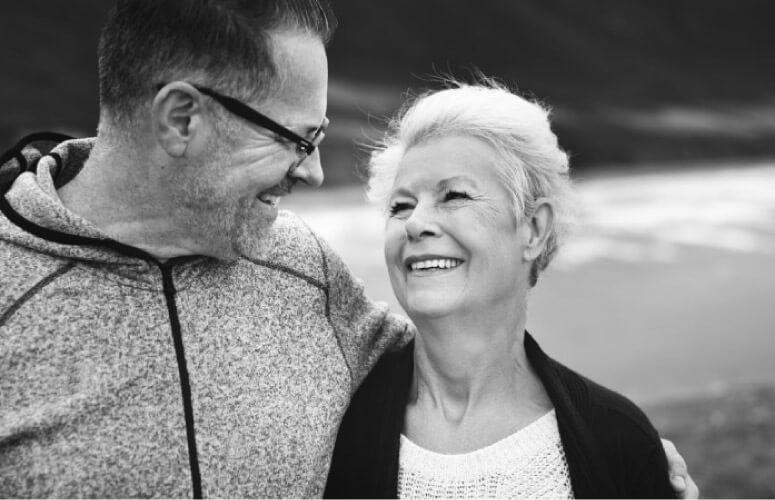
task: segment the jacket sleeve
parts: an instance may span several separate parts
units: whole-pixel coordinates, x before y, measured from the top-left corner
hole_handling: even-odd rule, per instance
[[[414,335],[414,328],[406,317],[390,312],[386,303],[372,301],[365,294],[363,283],[360,279],[355,278],[339,256],[330,248],[326,242],[320,241],[326,267],[328,291],[327,314],[330,322],[337,336],[341,350],[350,371],[352,379],[352,389],[353,393],[383,353],[389,349],[396,349],[406,344]]]
[[[604,453],[608,461],[608,466],[618,486],[615,496],[626,498],[675,498],[675,493],[670,482],[666,456],[657,432],[643,411],[626,398],[619,396],[619,401],[610,401],[610,406],[603,411],[596,412],[596,432],[600,433],[599,442],[603,444]]]
[[[631,486],[632,497],[645,498],[676,498],[676,494],[669,480],[667,460],[661,442],[656,442],[650,451],[641,455],[636,461],[634,465],[633,483]]]

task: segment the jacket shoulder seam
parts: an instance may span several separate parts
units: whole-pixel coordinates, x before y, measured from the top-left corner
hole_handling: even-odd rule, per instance
[[[553,360],[556,368],[561,372],[563,377],[572,377],[587,390],[589,405],[592,407],[615,414],[628,422],[649,438],[653,436],[653,428],[648,421],[644,411],[624,396],[612,390],[598,384],[590,380],[558,362]],[[603,391],[610,392],[615,399],[613,404],[601,400],[600,393]],[[632,410],[628,410],[627,406],[631,406]],[[623,408],[618,406],[620,405],[626,406]],[[643,414],[643,418],[639,417]]]
[[[325,307],[325,314],[328,322],[332,329],[337,345],[350,377],[351,389],[351,395],[356,390],[353,386],[355,379],[353,369],[346,355],[342,342],[340,333],[336,327],[331,317],[330,296],[330,279],[328,261],[324,248],[317,234],[307,225],[306,221],[302,221],[312,237],[315,241],[321,256],[325,286],[324,291],[326,300]]]
[[[647,437],[650,438],[654,435],[652,427],[641,421],[641,419],[634,416],[631,413],[616,407],[613,405],[605,404],[598,402],[591,402],[592,406],[617,415],[619,416],[634,426]]]
[[[42,289],[59,277],[65,274],[75,267],[77,263],[70,261],[63,266],[55,270],[37,282],[17,299],[11,305],[0,317],[0,327],[4,326],[9,319],[28,301]]]
[[[297,270],[287,266],[260,259],[247,258],[247,260],[257,265],[288,274],[308,283],[309,284],[326,292],[326,285],[320,281]]]

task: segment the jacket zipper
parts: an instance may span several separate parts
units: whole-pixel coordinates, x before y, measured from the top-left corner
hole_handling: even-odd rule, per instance
[[[177,360],[184,410],[193,495],[193,498],[198,499],[202,498],[201,481],[196,442],[192,402],[190,385],[179,318],[175,298],[176,293],[172,276],[172,266],[168,263],[158,264],[162,273],[164,293],[169,314],[172,333]]]
[[[168,310],[177,360],[184,411],[192,486],[193,498],[202,499],[201,480],[196,443],[190,385],[183,344],[181,329],[175,299],[176,292],[172,277],[172,260],[162,264],[145,251],[110,239],[89,237],[68,234],[37,225],[21,216],[6,200],[5,195],[14,182],[16,175],[9,175],[0,168],[0,212],[11,222],[30,234],[46,240],[68,245],[99,246],[110,248],[121,253],[155,263],[159,266],[162,274],[164,293]],[[50,140],[68,138],[58,134],[42,133],[29,136],[22,140],[11,150],[2,155],[1,168],[10,159],[16,157],[19,163],[18,172],[11,172],[16,174],[29,168],[26,159],[20,153],[26,142],[37,140]],[[61,157],[54,155],[59,172],[62,165]]]

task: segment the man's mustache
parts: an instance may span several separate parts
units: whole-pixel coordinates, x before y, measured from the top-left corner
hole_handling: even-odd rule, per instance
[[[283,181],[271,188],[262,192],[261,194],[267,194],[277,196],[285,196],[290,194],[294,186],[298,180],[288,177],[286,177]]]

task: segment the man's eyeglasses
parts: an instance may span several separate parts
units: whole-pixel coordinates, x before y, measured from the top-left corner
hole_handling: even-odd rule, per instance
[[[200,92],[210,97],[221,105],[227,110],[239,117],[273,132],[296,145],[296,152],[298,159],[289,169],[289,174],[293,172],[306,158],[312,154],[324,138],[329,122],[328,117],[324,118],[322,123],[314,130],[309,139],[303,137],[240,101],[234,98],[219,93],[212,89],[194,84],[190,84]],[[158,84],[156,89],[160,89],[166,84]]]

